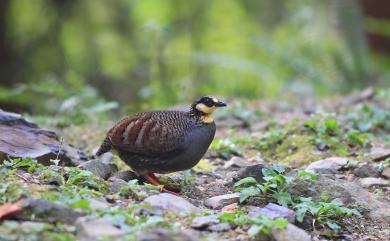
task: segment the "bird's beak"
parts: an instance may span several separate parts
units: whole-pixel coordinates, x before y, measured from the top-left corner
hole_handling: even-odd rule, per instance
[[[216,107],[223,107],[227,106],[226,103],[225,103],[222,101],[218,100],[215,104]]]

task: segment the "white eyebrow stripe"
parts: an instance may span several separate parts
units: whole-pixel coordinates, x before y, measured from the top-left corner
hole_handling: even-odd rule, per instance
[[[217,98],[212,98],[213,102],[216,103],[219,101]]]

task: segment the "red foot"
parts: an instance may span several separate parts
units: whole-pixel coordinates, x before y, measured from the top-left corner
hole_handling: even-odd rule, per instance
[[[169,193],[175,195],[179,195],[180,190],[175,189],[176,190],[169,190],[168,187],[164,187],[158,179],[154,174],[150,172],[143,175],[144,178],[152,184],[159,186],[161,186],[160,192],[162,192]],[[173,189],[175,188],[171,188]]]

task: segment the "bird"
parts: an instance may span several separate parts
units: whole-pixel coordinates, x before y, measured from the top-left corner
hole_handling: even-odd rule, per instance
[[[196,165],[207,151],[214,138],[216,130],[216,125],[212,117],[212,113],[218,108],[227,106],[226,103],[213,96],[204,96],[195,100],[191,105],[188,111],[168,110],[147,111],[126,117],[113,126],[108,132],[97,152],[95,156],[100,156],[107,152],[111,152],[116,155],[135,172],[138,176],[143,177],[150,183],[161,187],[161,192],[165,192],[177,194],[179,191],[164,187],[153,173],[165,174],[190,169]]]

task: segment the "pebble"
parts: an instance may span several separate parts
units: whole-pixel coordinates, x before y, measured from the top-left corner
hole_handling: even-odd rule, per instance
[[[263,215],[269,218],[274,219],[279,218],[283,218],[287,219],[289,223],[294,223],[295,221],[295,217],[296,215],[294,211],[279,205],[272,203],[268,203],[265,207],[261,208],[257,207],[249,211],[249,216]]]
[[[315,172],[315,173],[324,174],[334,174],[348,164],[348,159],[341,157],[332,157],[316,161],[311,163],[306,169],[306,171]]]
[[[257,165],[248,166],[241,169],[237,171],[237,174],[233,177],[233,181],[238,181],[244,178],[248,177],[252,177],[256,179],[257,181],[262,183],[264,181],[263,178],[262,169],[266,167],[268,167],[262,164],[255,164]]]
[[[94,241],[101,240],[103,236],[105,238],[111,237],[116,237],[126,234],[122,230],[113,225],[110,221],[103,218],[91,217],[82,217],[76,220],[76,232],[78,241]]]
[[[84,216],[84,214],[73,209],[67,206],[60,203],[43,200],[37,200],[28,198],[22,201],[21,205],[24,211],[18,216],[18,219],[52,223],[61,222],[67,224],[73,224],[78,217]]]
[[[387,178],[390,178],[390,166],[386,167],[385,167],[382,172],[381,175]]]
[[[82,169],[85,170],[92,172],[95,175],[103,179],[108,179],[111,175],[112,173],[117,171],[118,169],[116,165],[112,164],[106,164],[98,160],[92,160],[85,162],[78,166]]]
[[[120,192],[121,187],[126,186],[127,184],[127,182],[121,179],[114,177],[110,177],[109,180],[110,181],[109,188],[112,193],[116,193]]]
[[[155,229],[150,231],[142,232],[140,236],[139,241],[198,241],[199,239],[194,235],[195,236],[190,236],[182,232],[178,231],[173,231],[163,228],[157,228]]]
[[[287,227],[284,229],[278,229],[274,228],[271,230],[271,234],[273,238],[273,240],[278,241],[311,241],[311,236],[305,231],[290,223],[289,223]]]
[[[162,193],[160,194],[154,195],[147,197],[144,201],[144,202],[149,204],[155,208],[164,210],[165,211],[170,211],[176,213],[180,215],[186,215],[188,214],[200,212],[200,209],[195,206],[183,198],[172,194],[166,193]]]
[[[373,165],[369,163],[364,163],[364,164],[356,168],[353,173],[354,173],[355,176],[360,177],[377,177],[381,174],[380,173],[379,167]]]
[[[225,162],[224,167],[226,169],[228,169],[232,167],[244,167],[248,165],[249,164],[245,161],[246,160],[242,158],[237,156],[233,156],[235,157],[232,157],[229,161]]]
[[[389,181],[386,180],[382,178],[368,177],[364,178],[362,178],[360,179],[360,183],[363,187],[367,188],[373,186],[386,186],[390,184]]]
[[[223,208],[223,207],[231,204],[236,203],[239,201],[240,195],[239,193],[231,193],[233,194],[228,194],[216,196],[209,198],[204,201],[205,206],[212,209],[219,209]]]

